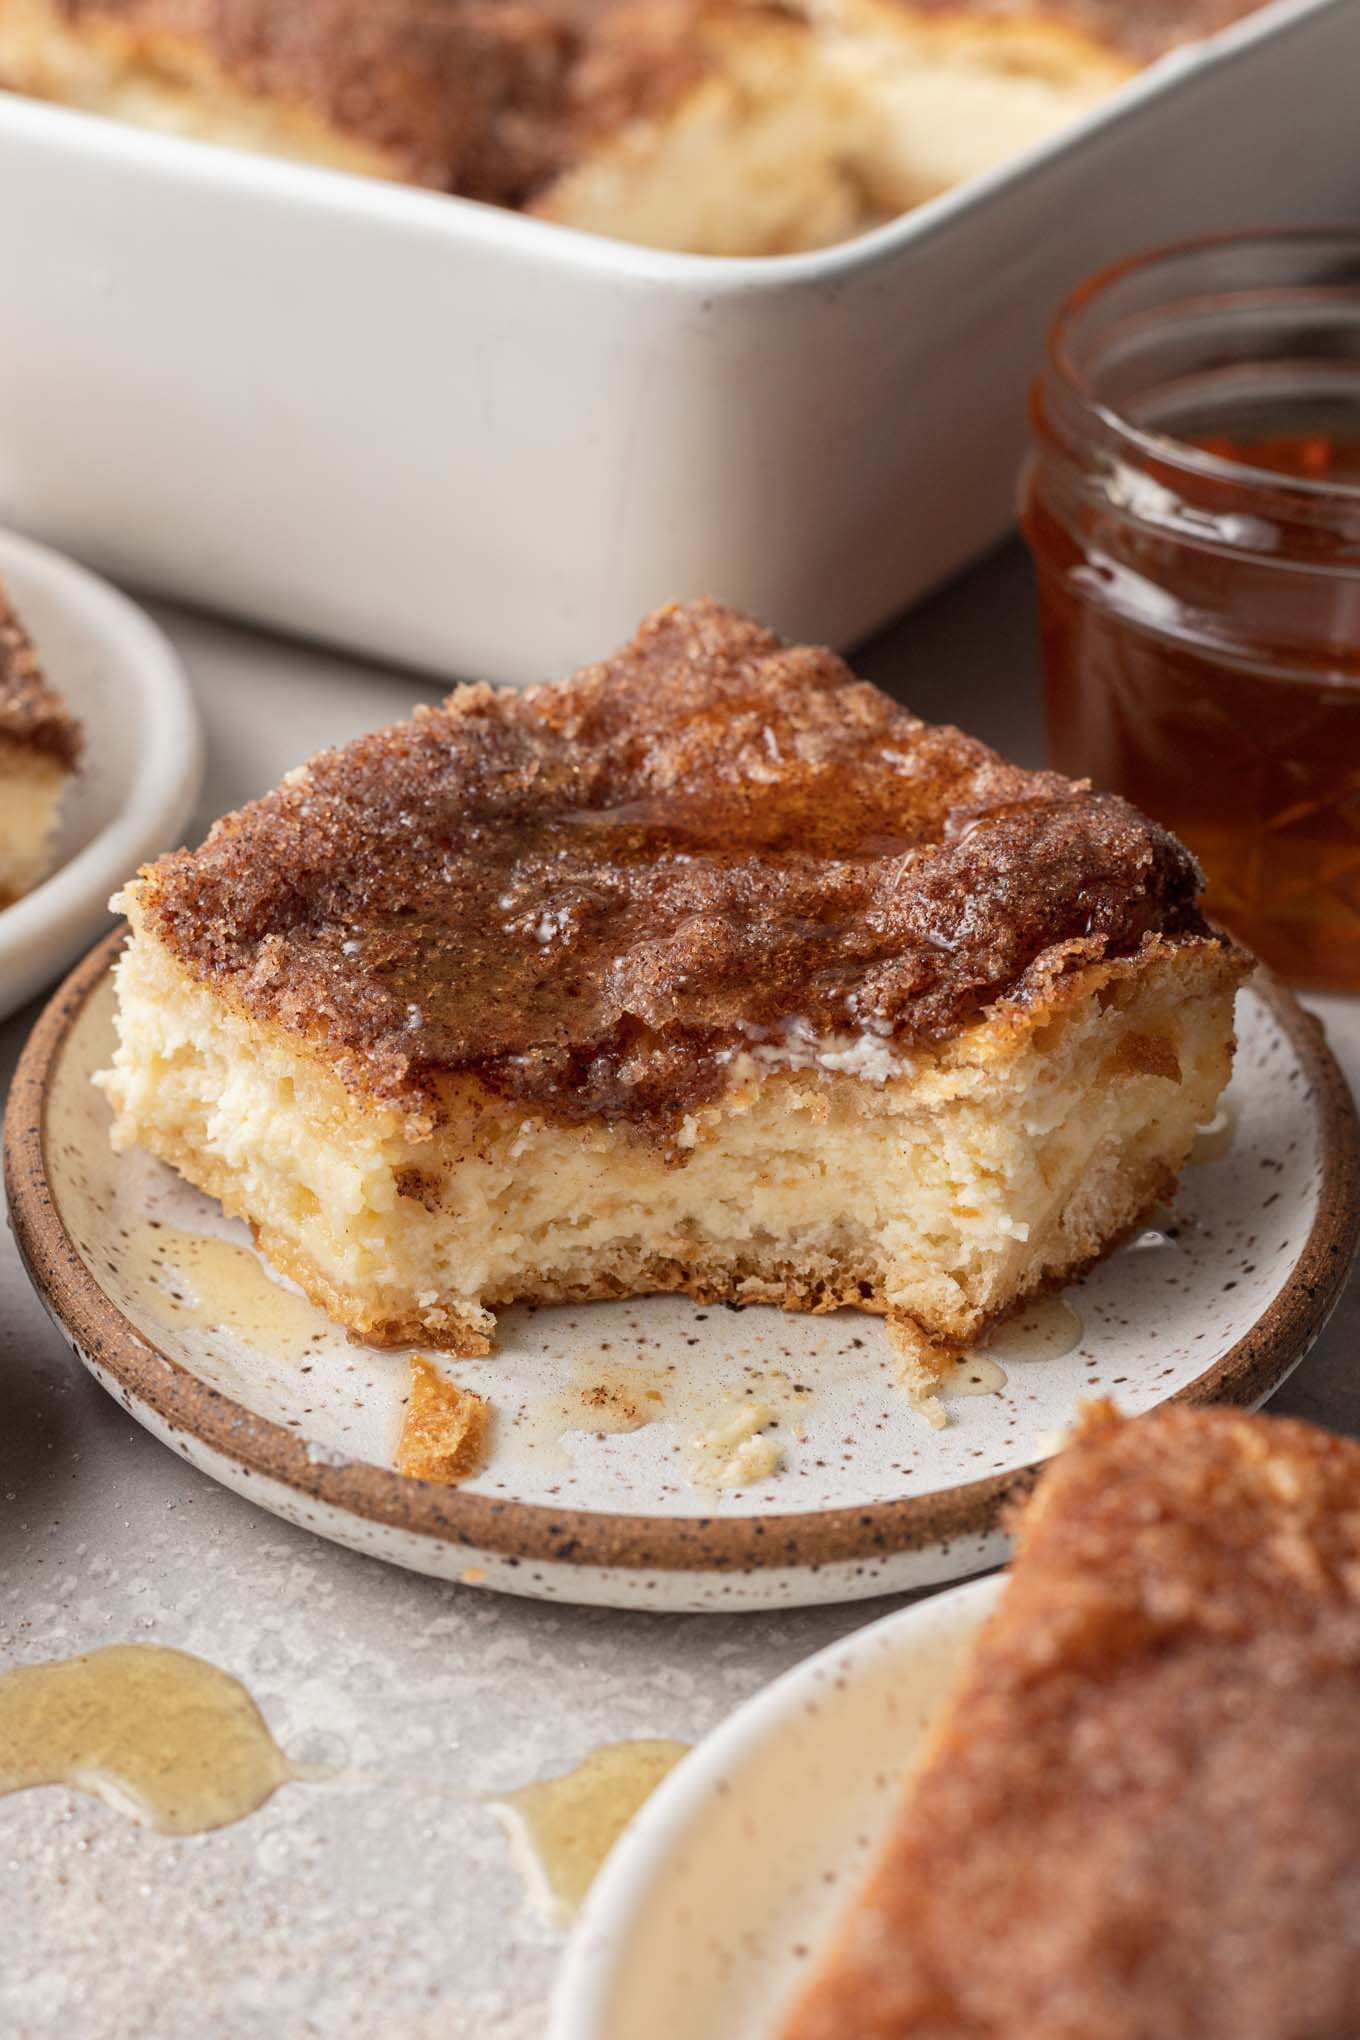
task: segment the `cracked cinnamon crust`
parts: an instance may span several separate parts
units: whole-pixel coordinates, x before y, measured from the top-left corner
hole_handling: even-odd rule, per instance
[[[1125,1424],[1105,1405],[1088,1413],[1077,1442],[1050,1467],[1019,1522],[1018,1551],[1002,1601],[979,1637],[953,1701],[933,1734],[889,1843],[781,2040],[1262,2040],[1350,2040],[1360,2020],[1360,1510],[1360,1446],[1298,1422],[1171,1408]]]
[[[267,1256],[363,1339],[487,1351],[500,1305],[663,1291],[821,1311],[850,1304],[886,1314],[915,1387],[1025,1296],[1089,1263],[1166,1193],[1230,1072],[1232,1000],[1246,960],[1198,915],[1198,870],[1180,845],[1125,804],[1052,774],[1023,772],[956,730],[926,726],[822,650],[788,645],[748,618],[704,601],[659,611],[615,657],[564,682],[516,692],[480,686],[310,763],[214,829],[204,845],[149,867],[123,898],[135,935],[119,966],[120,1048],[105,1078],[118,1146],[141,1142],[252,1224]]]
[[[0,81],[11,88],[174,132],[435,188],[645,244],[718,254],[769,254],[833,242],[988,167],[1059,128],[1164,50],[1246,13],[1255,0],[1051,0],[1039,7],[1012,0],[290,0],[0,0]]]
[[[80,728],[44,675],[30,638],[0,587],[0,909],[26,894],[46,872],[64,791],[76,768],[80,749]]]

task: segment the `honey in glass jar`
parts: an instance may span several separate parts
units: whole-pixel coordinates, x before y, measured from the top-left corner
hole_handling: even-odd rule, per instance
[[[1050,757],[1060,770],[1122,793],[1178,833],[1198,854],[1208,877],[1207,910],[1295,982],[1360,991],[1360,232],[1312,231],[1196,242],[1130,261],[1084,284],[1060,310],[1032,398],[1033,451],[1021,485],[1021,522],[1036,563]]]

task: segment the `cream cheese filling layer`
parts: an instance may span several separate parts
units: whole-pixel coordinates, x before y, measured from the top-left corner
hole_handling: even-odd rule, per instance
[[[489,1340],[495,1308],[516,1299],[621,1294],[700,1281],[740,1298],[820,1306],[861,1300],[928,1344],[957,1350],[1025,1294],[1092,1258],[1169,1187],[1228,1075],[1232,987],[1215,947],[1089,974],[1054,1017],[1029,1029],[986,1021],[893,1071],[856,1036],[843,1047],[801,1037],[794,1022],[778,1049],[796,1060],[772,1067],[759,1041],[733,1055],[724,1092],[684,1120],[681,1153],[663,1154],[628,1125],[559,1123],[494,1096],[470,1077],[449,1080],[441,1124],[415,1139],[397,1110],[355,1098],[306,1044],[239,1014],[143,931],[120,963],[120,1048],[101,1081],[113,1108],[115,1145],[143,1144],[252,1224],[267,1255],[361,1337]]]

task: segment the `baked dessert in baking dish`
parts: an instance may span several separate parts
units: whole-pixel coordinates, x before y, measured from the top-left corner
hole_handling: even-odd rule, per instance
[[[0,909],[24,895],[45,875],[64,793],[76,769],[80,748],[80,728],[55,690],[47,683],[30,639],[0,587]]]
[[[707,601],[658,611],[615,656],[565,682],[518,691],[479,686],[310,763],[214,829],[203,846],[150,866],[123,896],[133,935],[119,966],[119,1048],[105,1083],[119,1147],[141,1142],[250,1223],[266,1256],[362,1339],[486,1352],[498,1306],[660,1291],[818,1311],[848,1305],[886,1314],[910,1386],[928,1389],[951,1357],[1024,1297],[1083,1268],[1167,1192],[1230,1072],[1233,996],[1246,960],[1199,917],[1197,867],[1176,842],[1126,804],[1051,774],[1021,771],[956,730],[926,726],[822,650],[787,645],[750,619]]]
[[[414,183],[652,245],[737,254],[815,245],[855,230],[859,199],[838,158],[844,89],[810,63],[808,25],[780,0],[288,0],[0,0],[0,81],[24,92],[202,139]]]
[[[287,0],[0,0],[0,81],[14,89],[187,135],[449,191],[639,243],[716,254],[762,254],[822,245],[912,205],[1055,131],[1164,50],[1248,12],[1256,0],[834,0]]]
[[[928,1746],[888,1845],[782,2040],[1195,2040],[1350,2040],[1360,2016],[1360,1617],[1360,1446],[1297,1422],[1172,1408],[1123,1424],[1106,1408],[1092,1412],[1077,1443],[1051,1466],[1019,1524],[1018,1554],[1004,1593]]]

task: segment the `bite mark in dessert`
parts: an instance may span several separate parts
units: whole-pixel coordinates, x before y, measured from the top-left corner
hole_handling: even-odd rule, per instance
[[[44,675],[31,640],[0,587],[0,909],[24,895],[46,874],[62,798],[76,768],[80,750],[80,728]]]
[[[618,654],[564,682],[519,692],[472,686],[405,722],[317,758],[213,830],[205,845],[147,868],[123,897],[134,935],[119,965],[119,1051],[104,1078],[118,1147],[140,1142],[249,1222],[268,1257],[361,1339],[487,1352],[499,1306],[659,1292],[818,1311],[849,1305],[886,1315],[910,1386],[924,1388],[1014,1304],[1086,1266],[1167,1193],[1230,1072],[1232,999],[1246,960],[1199,917],[1197,868],[1179,844],[1120,800],[1010,765],[956,730],[926,726],[822,650],[787,645],[752,620],[707,601],[660,610]]]
[[[782,2029],[782,2040],[1137,2040],[1194,2035],[1196,2040],[1348,2040],[1360,1999],[1360,1529],[1360,1446],[1297,1422],[1168,1407],[1125,1424],[1106,1406],[1089,1412],[1078,1440],[1049,1468],[1019,1523],[1017,1556],[1008,1585],[925,1752],[888,1845],[802,2002]]]

